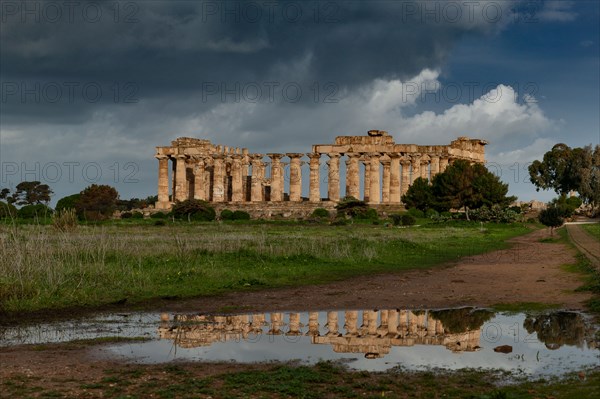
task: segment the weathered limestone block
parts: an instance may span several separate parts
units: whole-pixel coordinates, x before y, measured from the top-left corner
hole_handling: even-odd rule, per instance
[[[169,186],[168,167],[169,157],[162,155],[157,155],[156,157],[159,162],[158,194],[158,202],[156,205],[156,209],[167,209],[170,207],[169,194]]]
[[[264,200],[263,193],[264,165],[262,161],[263,155],[261,154],[254,154],[251,161],[252,169],[251,195],[251,202],[260,202]]]
[[[400,188],[401,181],[400,168],[400,155],[397,153],[391,153],[387,155],[390,157],[390,174],[389,197],[389,203],[400,203],[400,195],[401,197]]]
[[[380,195],[380,153],[369,153],[370,165],[370,184],[369,203],[375,204],[379,204],[381,202]]]
[[[309,177],[309,202],[320,202],[321,198],[320,191],[320,162],[321,154],[317,153],[310,153],[306,155],[310,158],[309,165],[310,174]]]
[[[188,199],[188,194],[186,191],[187,174],[185,161],[187,156],[183,155],[178,155],[174,158],[176,158],[175,183],[176,181],[175,192],[175,197],[176,201],[183,201]]]
[[[244,200],[243,191],[243,182],[242,159],[242,155],[236,155],[238,154],[232,156],[232,165],[231,169],[232,179],[232,202],[241,202]]]
[[[193,169],[194,179],[194,199],[201,200],[206,200],[205,195],[205,178],[204,161],[202,158],[196,157],[195,160],[195,165]]]
[[[357,154],[350,153],[346,155],[348,158],[346,162],[346,196],[351,196],[357,199],[360,199],[360,189],[359,166],[359,155]]]
[[[220,153],[216,153],[212,155],[214,160],[213,171],[213,195],[212,200],[215,202],[225,202],[225,186],[224,182],[225,174],[225,170],[224,155]]]
[[[299,202],[302,200],[301,195],[301,157],[305,154],[297,153],[289,153],[287,154],[290,159],[290,201],[295,202]]]
[[[381,162],[383,166],[382,185],[382,203],[390,203],[390,197],[391,169],[390,171],[391,165],[391,160],[381,158]]]
[[[340,197],[340,189],[339,168],[340,154],[335,153],[331,153],[327,155],[331,158],[327,163],[329,167],[328,180],[328,197],[330,201],[339,201]]]
[[[282,184],[283,181],[282,176],[281,157],[282,159],[283,154],[278,154],[270,153],[266,154],[271,158],[271,190],[270,197],[272,202],[278,202],[283,201],[283,192],[284,188]]]

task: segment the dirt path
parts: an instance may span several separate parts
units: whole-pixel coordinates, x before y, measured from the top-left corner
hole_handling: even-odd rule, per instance
[[[576,263],[576,251],[561,243],[539,242],[550,235],[546,230],[539,230],[512,240],[512,248],[461,259],[458,263],[441,268],[382,275],[365,276],[323,285],[237,293],[216,297],[199,298],[172,304],[164,303],[161,310],[172,312],[215,312],[227,310],[249,311],[331,309],[354,308],[438,308],[460,306],[489,306],[502,303],[535,302],[552,304],[571,309],[582,309],[586,300],[590,298],[589,293],[573,292],[582,284],[578,275],[563,271],[561,265]]]
[[[600,243],[598,240],[583,229],[580,224],[567,224],[567,230],[572,241],[582,253],[586,255],[595,268],[600,271]]]

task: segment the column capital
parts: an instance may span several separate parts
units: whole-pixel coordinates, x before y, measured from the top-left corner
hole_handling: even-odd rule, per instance
[[[213,159],[218,160],[216,159],[220,160],[223,160],[225,157],[226,156],[222,153],[214,153],[211,155]]]
[[[276,160],[280,160],[281,158],[285,156],[285,154],[279,153],[267,153],[266,155],[274,161]]]
[[[391,152],[387,154],[390,159],[400,159],[402,158],[402,154],[397,152]]]
[[[177,154],[173,155],[173,157],[179,160],[180,159],[185,159],[188,157],[184,154]]]
[[[156,154],[155,157],[156,159],[161,160],[170,158],[169,156],[162,154]]]
[[[380,159],[380,162],[385,166],[389,166],[391,163],[391,159]]]
[[[359,153],[350,152],[345,154],[348,158],[352,158],[352,159],[356,158],[360,158],[361,154]]]
[[[340,158],[341,156],[341,154],[339,153],[327,153],[327,156],[330,158]]]
[[[302,153],[286,153],[285,155],[289,157],[291,159],[304,157],[303,156],[306,154]]]
[[[322,154],[320,153],[308,153],[305,155],[311,159],[311,160],[316,159],[320,160]]]

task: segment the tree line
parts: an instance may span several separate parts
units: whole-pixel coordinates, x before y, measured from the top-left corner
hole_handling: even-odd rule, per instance
[[[110,218],[115,211],[125,211],[144,208],[156,202],[157,196],[150,196],[144,199],[134,198],[127,200],[120,199],[117,191],[113,186],[92,184],[80,192],[61,198],[53,209],[48,206],[54,193],[49,186],[38,181],[26,181],[18,184],[13,192],[7,188],[0,189],[0,218],[9,217],[18,217],[26,219],[38,217],[38,218],[50,216],[54,212],[60,212],[64,210],[73,209],[81,220],[104,220]]]

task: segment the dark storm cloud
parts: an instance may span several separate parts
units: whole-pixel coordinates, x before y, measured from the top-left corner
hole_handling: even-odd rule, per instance
[[[476,2],[478,6],[465,7],[465,2],[354,1],[333,2],[267,1],[252,2],[238,1],[122,1],[27,2],[3,1],[2,6],[1,46],[3,123],[43,121],[54,123],[81,123],[103,104],[126,104],[156,98],[166,103],[192,95],[194,111],[205,110],[220,102],[243,101],[249,96],[264,101],[280,102],[282,96],[295,98],[295,82],[304,90],[297,100],[310,104],[315,95],[308,95],[316,83],[322,86],[330,82],[335,86],[324,89],[340,93],[377,78],[402,78],[415,75],[424,68],[436,68],[441,64],[457,39],[466,34],[479,34],[495,30],[499,23],[493,11],[498,8],[507,16],[508,2]],[[185,106],[174,111],[184,114],[189,111]]]

